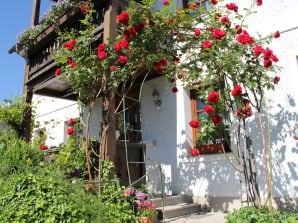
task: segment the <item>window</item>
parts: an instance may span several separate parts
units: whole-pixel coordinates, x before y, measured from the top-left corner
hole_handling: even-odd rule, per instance
[[[193,143],[199,150],[199,154],[212,154],[217,153],[230,152],[229,128],[226,124],[222,123],[218,125],[211,124],[207,127],[203,125],[210,122],[210,118],[204,111],[205,102],[199,100],[197,93],[194,89],[190,91],[191,111],[192,118],[197,119],[201,122],[201,129],[197,128],[192,128],[192,139]],[[225,116],[224,114],[221,116]]]

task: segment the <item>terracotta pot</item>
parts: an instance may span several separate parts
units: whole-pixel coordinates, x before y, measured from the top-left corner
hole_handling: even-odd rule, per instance
[[[138,219],[139,223],[156,223],[156,216],[154,215],[150,217],[138,217]]]
[[[200,156],[201,155],[206,154],[211,154],[224,153],[225,150],[227,153],[227,148],[226,150],[224,144],[205,144],[207,145],[202,145],[198,147],[199,151]]]

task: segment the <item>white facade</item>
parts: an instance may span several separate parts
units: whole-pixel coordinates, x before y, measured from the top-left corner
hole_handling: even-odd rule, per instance
[[[192,195],[199,203],[207,203],[215,210],[225,210],[240,206],[239,199],[241,194],[240,175],[230,164],[227,158],[233,163],[233,157],[229,155],[203,155],[195,157],[188,156],[192,145],[191,138],[191,130],[188,123],[191,118],[189,90],[178,86],[178,93],[173,94],[168,83],[161,77],[146,82],[142,91],[141,106],[143,141],[148,143],[146,150],[146,172],[151,170],[161,163],[164,175],[165,189],[166,194],[185,194]],[[298,78],[298,0],[268,0],[261,6],[257,8],[259,12],[249,18],[249,31],[253,36],[256,31],[265,36],[279,30],[282,36],[278,39],[274,39],[270,47],[280,59],[279,65],[283,68],[279,75],[281,79],[274,92],[267,92],[267,107],[264,118],[269,117],[270,123],[270,137],[272,146],[273,168],[274,166],[272,190],[275,203],[280,208],[292,209],[297,211],[298,199],[298,141],[294,139],[292,131],[298,123],[298,92],[297,88]],[[69,102],[43,97],[34,96],[33,102],[42,98],[43,102],[37,105],[36,114],[36,121],[40,121],[40,128],[45,128],[48,135],[46,143],[50,146],[57,146],[64,141],[65,123],[69,118],[79,117],[78,105],[74,101]],[[262,157],[260,152],[261,144],[257,123],[257,119],[252,117],[248,133],[257,140],[253,142],[256,151],[258,165],[262,163]],[[91,128],[92,136],[99,138],[99,125],[101,117],[101,104],[99,100],[92,116]],[[162,192],[160,176],[158,170],[148,176],[147,181],[148,189],[154,193]],[[152,95],[154,88],[159,92],[162,103],[159,110],[154,104]],[[259,174],[262,195],[265,196],[265,186],[262,166],[260,165]],[[241,6],[245,4],[243,0],[233,1]],[[48,122],[55,124],[44,124]]]

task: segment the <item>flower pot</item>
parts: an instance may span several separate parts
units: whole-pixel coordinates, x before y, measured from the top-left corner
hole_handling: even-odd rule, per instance
[[[156,223],[156,215],[154,215],[150,217],[138,217],[138,219],[139,223]]]
[[[224,153],[224,151],[227,152],[227,148],[226,150],[224,144],[205,144],[207,145],[202,145],[198,147],[199,151],[199,155],[208,154],[213,154]]]

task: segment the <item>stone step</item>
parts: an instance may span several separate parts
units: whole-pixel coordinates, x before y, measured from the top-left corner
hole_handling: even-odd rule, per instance
[[[162,198],[160,197],[152,199],[152,202],[158,207],[174,205],[181,203],[192,203],[193,201],[191,197],[186,195],[174,195],[172,196],[165,196]]]
[[[200,212],[201,210],[201,205],[192,203],[177,203],[179,204],[165,206],[163,207],[159,207],[156,209],[158,214],[157,213],[157,218],[161,220],[162,219],[169,219],[178,217],[191,214]]]

